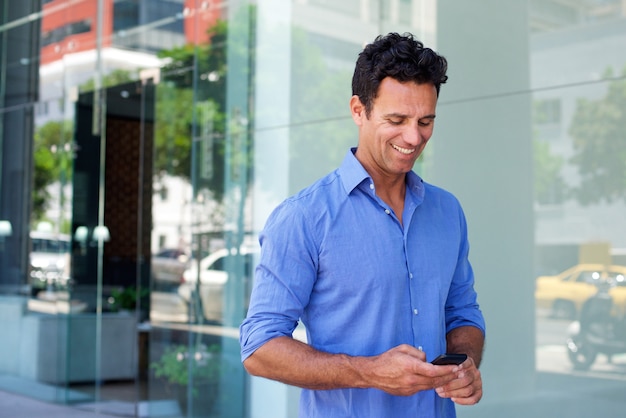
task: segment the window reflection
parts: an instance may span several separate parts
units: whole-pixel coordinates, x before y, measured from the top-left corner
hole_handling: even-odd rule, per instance
[[[0,377],[9,372],[31,382],[50,384],[61,391],[60,402],[79,393],[81,399],[102,404],[111,399],[122,401],[132,416],[136,402],[163,401],[183,410],[194,410],[195,390],[243,398],[245,380],[237,360],[236,321],[244,314],[258,250],[252,244],[270,206],[335,167],[355,138],[346,105],[353,60],[364,42],[383,29],[410,30],[434,45],[446,5],[427,0],[351,1],[310,0],[290,2],[288,13],[277,7],[261,15],[254,9],[231,10],[232,2],[189,0],[94,1],[42,0],[40,10],[29,10],[31,2],[0,1],[8,19],[0,30],[6,42],[1,63],[2,149],[1,183],[0,290],[25,299],[1,300],[12,321],[20,317],[20,332],[5,320]],[[529,0],[526,32],[502,35],[496,25],[482,28],[495,40],[528,39],[530,90],[512,89],[516,98],[530,93],[532,164],[522,175],[533,187],[534,231],[534,274],[522,284],[534,289],[536,317],[514,317],[521,328],[535,326],[536,368],[540,381],[558,376],[565,387],[578,377],[589,390],[625,379],[624,337],[616,324],[613,354],[599,351],[587,367],[576,366],[592,358],[571,354],[572,323],[581,322],[585,303],[605,291],[611,302],[598,328],[607,327],[626,315],[626,241],[624,93],[624,2],[619,0]],[[190,383],[175,394],[150,365],[169,352],[191,367]],[[35,340],[31,323],[45,320],[45,354],[57,353],[56,362],[43,357],[24,365],[18,362],[17,337]],[[203,388],[195,357],[217,359],[231,380],[220,377],[220,387]],[[450,91],[462,74],[473,79],[472,63],[452,54]],[[443,137],[418,165],[427,180],[436,164],[433,153],[450,154]],[[502,175],[488,148],[475,164],[491,168],[490,177]],[[493,230],[479,228],[476,249],[486,252]],[[92,237],[97,226],[110,226],[110,240],[101,244]],[[105,161],[100,161],[100,139],[93,127],[105,123]],[[103,184],[90,180],[101,167],[110,167]],[[32,153],[33,171],[27,174],[18,164],[29,159]],[[103,216],[99,200],[87,195],[104,188]],[[473,108],[482,109],[486,102],[471,96]],[[490,287],[483,292],[488,302],[495,303]],[[103,4],[104,19],[99,22],[97,4]],[[105,340],[97,355],[95,338]],[[490,9],[486,18],[503,17]],[[510,95],[506,79],[500,91]],[[27,38],[27,33],[39,33],[37,40]],[[103,108],[98,96],[110,100]]]
[[[623,72],[626,68],[626,60],[615,56],[616,50],[606,42],[614,36],[612,25],[624,20],[622,1],[593,1],[585,4],[534,0],[530,2],[531,59],[534,111],[533,123],[535,176],[536,306],[536,362],[538,371],[567,376],[624,380],[626,363],[626,336],[622,319],[626,310],[626,301],[621,278],[626,270],[626,261],[620,255],[626,247],[624,219],[626,188],[615,184],[615,170],[622,170],[625,166],[621,157],[626,150],[624,133],[615,129],[620,122],[613,116],[616,108],[623,108]],[[573,40],[572,36],[584,36],[589,45],[597,49],[593,60],[578,60],[583,43]]]

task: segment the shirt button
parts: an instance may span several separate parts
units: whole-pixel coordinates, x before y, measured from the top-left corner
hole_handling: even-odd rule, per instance
[[[411,273],[409,273],[409,277],[412,279],[413,278],[413,274]]]
[[[413,311],[414,315],[418,315],[418,309],[413,309]]]
[[[385,213],[389,215],[391,213],[389,209],[385,209]]]
[[[369,188],[373,190],[374,188],[374,184],[372,182],[369,187],[371,187]]]

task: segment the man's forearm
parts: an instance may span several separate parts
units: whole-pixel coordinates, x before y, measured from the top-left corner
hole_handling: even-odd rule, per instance
[[[343,354],[332,354],[321,352],[299,341],[286,337],[279,337],[265,343],[244,361],[244,366],[249,373],[303,388],[324,390],[346,388],[377,388],[393,395],[408,396],[420,391],[442,387],[458,377],[453,366],[435,366],[427,362],[425,353],[410,345],[402,344],[376,356],[350,356]]]
[[[480,364],[482,359],[484,344],[484,334],[480,329],[472,326],[463,326],[454,329],[447,334],[447,352],[464,353],[473,359],[477,368]]]
[[[311,389],[332,389],[363,386],[363,382],[359,372],[358,361],[367,361],[363,358],[350,357],[346,355],[323,353],[306,344],[288,337],[278,337],[267,342],[254,353],[244,361],[244,366],[251,375],[260,376],[295,386]]]

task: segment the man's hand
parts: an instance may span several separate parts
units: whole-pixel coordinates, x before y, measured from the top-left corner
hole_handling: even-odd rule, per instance
[[[371,358],[371,364],[364,368],[365,380],[371,382],[370,387],[375,387],[393,395],[406,396],[412,395],[420,391],[442,387],[446,387],[459,379],[459,373],[465,372],[458,365],[435,366],[426,361],[426,356],[424,352],[409,345],[399,345],[380,355]]]
[[[478,403],[482,397],[482,380],[480,371],[477,368],[472,358],[468,356],[468,359],[461,365],[461,369],[457,373],[457,378],[446,384],[436,388],[436,391],[440,397],[449,398],[454,402],[461,405],[472,405]]]
[[[426,361],[426,353],[412,346],[404,344],[393,348],[377,356],[350,356],[343,354],[333,354],[321,352],[306,344],[288,337],[278,337],[267,342],[243,362],[249,373],[303,388],[323,390],[345,388],[376,388],[393,395],[408,396],[424,390],[443,388],[445,394],[450,393],[462,399],[468,391],[465,387],[476,382],[468,377],[476,375],[477,371],[473,362],[468,363],[469,359],[462,365],[444,365],[436,366]]]

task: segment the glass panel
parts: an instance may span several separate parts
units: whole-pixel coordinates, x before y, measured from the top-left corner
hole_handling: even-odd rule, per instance
[[[159,54],[166,64],[161,68],[161,81],[157,89],[157,119],[154,174],[155,182],[155,202],[152,251],[161,255],[152,259],[153,293],[151,310],[149,392],[151,411],[158,412],[167,405],[190,417],[244,416],[244,375],[238,356],[237,326],[243,317],[255,250],[246,233],[250,228],[246,215],[249,210],[249,150],[249,78],[248,49],[252,18],[247,6],[222,10],[222,20],[217,20],[218,11],[198,2],[187,2],[184,14],[188,45],[161,50]],[[165,260],[167,254],[184,256]]]
[[[37,2],[2,2],[0,4],[0,158],[0,326],[3,331],[3,342],[0,354],[0,388],[48,400],[62,400],[65,396],[62,386],[46,391],[37,386],[36,379],[53,379],[65,372],[65,364],[61,361],[45,362],[48,355],[54,356],[60,345],[65,343],[60,331],[65,330],[67,324],[63,317],[55,314],[69,310],[67,291],[69,280],[69,247],[67,209],[67,200],[71,195],[66,187],[71,160],[67,151],[71,143],[68,133],[62,123],[46,131],[38,130],[33,121],[49,109],[34,102],[40,93],[38,82],[40,38],[31,34],[38,34],[41,27]],[[58,293],[63,294],[63,299],[55,300]],[[40,347],[39,341],[45,341]]]
[[[625,377],[623,370],[626,341],[622,332],[625,301],[621,289],[626,263],[621,255],[626,244],[624,238],[626,229],[623,173],[626,142],[623,131],[624,91],[625,58],[618,53],[624,40],[623,19],[623,1],[595,1],[582,6],[574,2],[533,1],[531,5],[531,70],[533,87],[535,174],[536,258],[537,284],[537,369],[541,377],[561,377],[559,387],[572,387],[578,379],[591,389],[623,384]],[[549,282],[569,267],[578,273],[575,281]],[[607,404],[594,404],[594,410],[609,414],[618,412]]]

